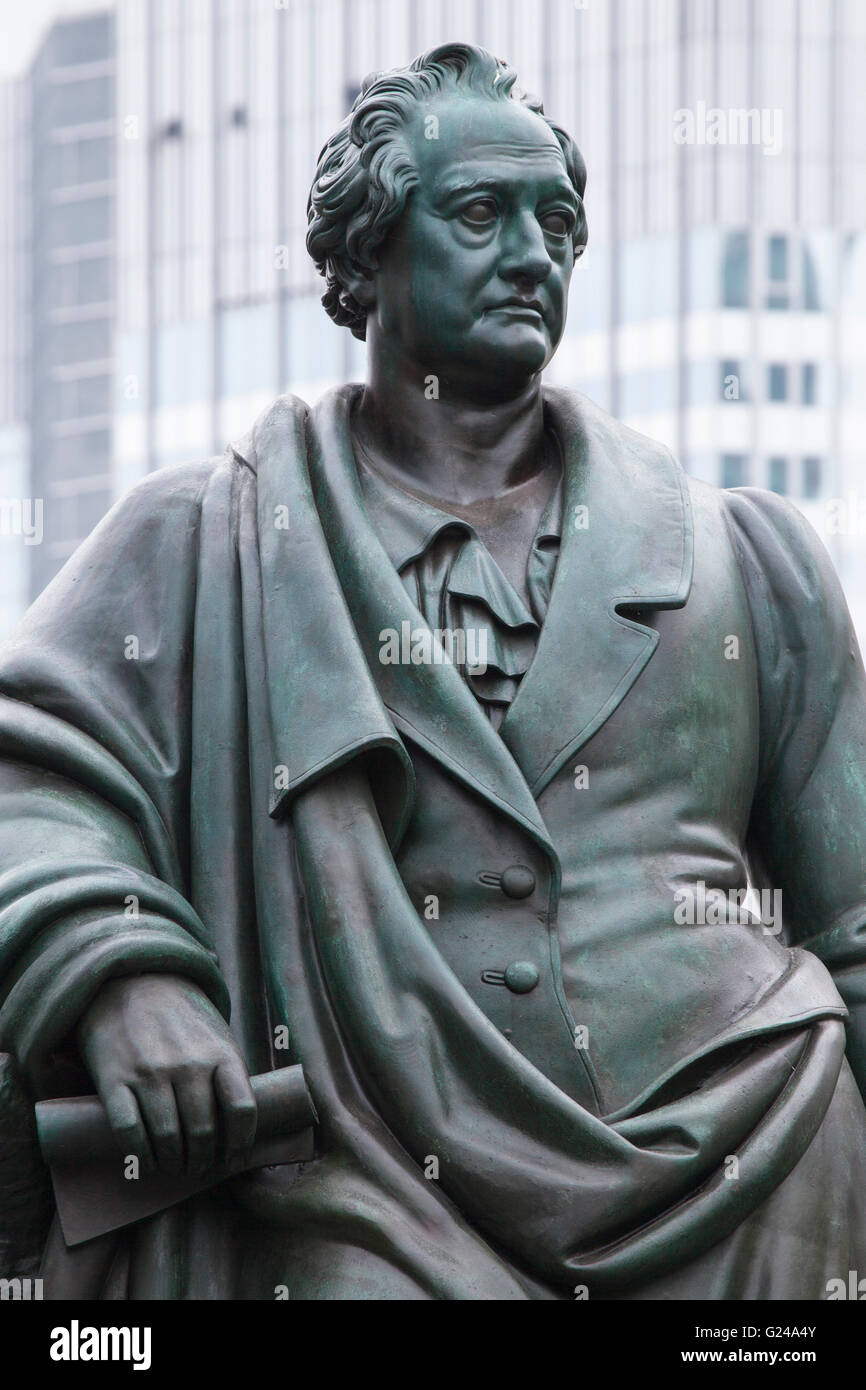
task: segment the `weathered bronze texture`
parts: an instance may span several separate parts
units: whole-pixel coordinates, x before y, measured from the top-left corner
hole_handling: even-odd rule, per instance
[[[455,43],[369,81],[321,156],[310,200],[309,250],[327,280],[326,311],[368,344],[368,380],[329,391],[315,407],[282,396],[223,457],[154,473],[120,501],[30,611],[0,653],[0,1045],[6,1050],[0,1095],[15,1125],[0,1168],[6,1212],[0,1245],[10,1273],[37,1270],[47,1198],[31,1120],[33,1101],[98,1091],[123,1156],[189,1183],[244,1162],[257,1117],[248,1075],[302,1063],[317,1114],[315,1158],[248,1171],[71,1251],[53,1226],[42,1266],[49,1296],[234,1299],[816,1299],[866,1261],[866,963],[866,678],[837,576],[815,533],[786,500],[754,489],[719,490],[687,476],[667,450],[623,426],[574,390],[544,388],[541,377],[563,334],[572,268],[587,239],[584,164],[573,141],[515,88],[513,71],[484,51]]]

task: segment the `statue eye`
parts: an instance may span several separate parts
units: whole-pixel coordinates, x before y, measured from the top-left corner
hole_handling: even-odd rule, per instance
[[[487,226],[498,216],[496,206],[492,199],[478,199],[466,206],[461,213],[463,220],[474,226]]]
[[[564,238],[571,233],[573,226],[573,220],[569,214],[557,211],[546,214],[540,218],[541,224],[545,231],[556,237]]]

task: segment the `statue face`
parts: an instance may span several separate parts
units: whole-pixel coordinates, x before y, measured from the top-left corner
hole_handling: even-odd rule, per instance
[[[402,219],[384,245],[373,281],[375,331],[390,353],[425,376],[433,373],[489,396],[520,390],[551,359],[564,330],[568,289],[573,266],[572,234],[577,218],[577,201],[557,139],[543,120],[515,102],[490,100],[474,93],[449,92],[421,107],[407,134],[421,182],[410,196]],[[438,119],[438,138],[427,138],[435,129],[430,117]]]

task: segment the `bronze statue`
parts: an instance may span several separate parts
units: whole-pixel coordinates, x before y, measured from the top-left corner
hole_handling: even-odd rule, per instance
[[[116,1160],[188,1185],[165,1209],[68,1246],[55,1219],[42,1261],[47,1296],[240,1299],[819,1299],[866,1260],[865,998],[866,679],[837,577],[814,532],[786,500],[754,489],[719,490],[687,477],[667,450],[621,425],[575,391],[542,387],[542,373],[562,337],[573,262],[586,243],[585,168],[573,140],[516,88],[514,70],[481,49],[454,43],[369,80],[321,156],[310,199],[308,246],[327,282],[326,311],[368,344],[368,381],[331,390],[315,408],[283,396],[224,457],[155,472],[118,503],[33,607],[0,653],[0,999],[3,1101],[15,1127],[0,1164],[7,1271],[34,1272],[48,1208],[32,1103],[98,1093],[117,1144]],[[316,1146],[301,1160],[254,1163],[257,1104],[248,1077],[302,1066]]]

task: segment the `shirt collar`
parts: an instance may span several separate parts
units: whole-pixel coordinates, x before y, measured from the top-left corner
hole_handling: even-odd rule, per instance
[[[409,564],[422,556],[440,533],[450,528],[462,531],[466,536],[481,543],[476,531],[468,521],[451,515],[403,488],[389,482],[356,451],[356,460],[364,503],[392,563],[399,573]],[[563,487],[561,477],[543,510],[533,543],[533,550],[561,539],[563,514]]]
[[[388,481],[368,464],[365,458],[355,454],[364,502],[388,555],[398,572],[423,555],[439,534],[449,528],[457,528],[468,537],[477,535],[470,523],[449,515],[413,494]]]

